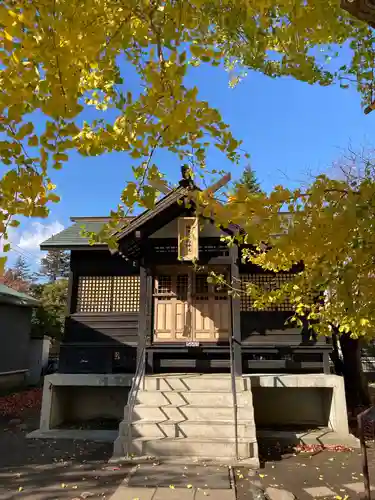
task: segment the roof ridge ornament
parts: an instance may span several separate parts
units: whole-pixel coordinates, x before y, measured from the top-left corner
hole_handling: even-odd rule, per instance
[[[179,181],[179,185],[183,187],[195,187],[195,185],[193,179],[193,172],[190,166],[184,163],[181,167],[181,180]]]

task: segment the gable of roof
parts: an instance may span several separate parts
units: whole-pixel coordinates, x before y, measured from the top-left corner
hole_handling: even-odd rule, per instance
[[[40,246],[41,250],[62,249],[71,250],[84,247],[88,247],[92,248],[87,238],[81,236],[82,229],[83,225],[86,231],[97,233],[102,229],[104,225],[110,221],[111,217],[72,217],[71,219],[74,224],[43,242]],[[143,226],[145,225],[150,229],[150,222],[156,217],[169,208],[174,206],[190,192],[199,188],[190,181],[180,181],[180,185],[168,193],[156,203],[154,207],[143,212],[139,216],[124,218],[124,223],[121,228],[113,232],[113,236],[119,241],[133,234]],[[229,223],[228,227],[221,229],[230,234],[235,234],[242,231],[239,225]],[[100,243],[96,243],[94,247],[100,249],[104,249],[108,248],[106,244]]]
[[[110,221],[110,217],[71,217],[72,225],[41,243],[40,246],[41,250],[62,249],[69,250],[82,247],[91,247],[88,238],[84,237],[81,234],[83,226],[85,231],[98,233],[102,229],[104,225]],[[98,243],[94,245],[95,247],[106,248],[105,244]],[[130,220],[133,218],[126,218]]]
[[[114,233],[114,235],[118,241],[121,239],[137,230],[144,224],[177,202],[185,196],[188,192],[190,188],[188,187],[180,186],[175,189],[171,191],[165,196],[158,201],[153,208],[145,211],[138,216],[132,219],[124,228],[119,230]]]
[[[102,229],[105,224],[109,222],[112,218],[108,217],[71,217],[72,225],[41,243],[40,248],[43,250],[62,249],[71,250],[84,247],[92,247],[89,243],[89,239],[81,235],[83,225],[85,231],[97,233]],[[143,224],[175,203],[185,195],[191,187],[186,187],[186,184],[179,186],[171,191],[157,202],[154,207],[143,212],[139,215],[134,217],[125,217],[123,227],[113,233],[118,241],[127,235],[135,231]],[[108,248],[106,244],[98,243],[93,246],[101,249]]]
[[[26,293],[19,292],[3,284],[0,284],[0,303],[6,304],[6,303],[14,305],[34,307],[39,305],[39,301],[29,295],[25,294]]]

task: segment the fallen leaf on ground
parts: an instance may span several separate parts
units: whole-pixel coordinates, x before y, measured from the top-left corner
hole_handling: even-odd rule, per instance
[[[4,397],[0,397],[0,414],[5,416],[9,415],[16,416],[21,416],[25,409],[32,408],[41,408],[42,392],[42,388],[36,388],[38,389],[33,389],[17,392]]]
[[[194,487],[190,484],[188,484],[187,487],[188,489],[192,489],[190,488]]]
[[[81,493],[81,497],[84,499],[88,498],[89,497],[94,496],[94,493],[89,492],[85,491],[86,492]]]

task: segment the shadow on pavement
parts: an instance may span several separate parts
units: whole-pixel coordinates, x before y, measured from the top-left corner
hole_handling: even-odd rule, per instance
[[[129,473],[130,465],[124,466],[114,466],[107,464],[112,452],[112,444],[65,440],[55,440],[26,439],[26,434],[38,428],[39,418],[39,410],[27,410],[19,418],[0,417],[0,500],[12,500],[18,498],[33,500],[52,500],[97,497],[104,499],[109,497]]]

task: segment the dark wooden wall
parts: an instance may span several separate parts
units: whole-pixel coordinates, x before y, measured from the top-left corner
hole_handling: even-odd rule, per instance
[[[71,253],[71,295],[68,307],[64,340],[61,347],[59,371],[67,373],[105,373],[109,372],[134,373],[136,365],[136,353],[139,340],[139,324],[141,315],[137,313],[77,313],[78,276],[120,276],[139,275],[141,270],[117,255],[111,255],[109,251],[95,250],[78,250]],[[327,349],[324,338],[317,341],[311,338],[311,332],[298,328],[294,328],[284,325],[291,313],[286,311],[239,311],[239,299],[237,299],[232,318],[237,367],[243,364],[243,372],[266,370],[267,365],[275,371],[274,359],[278,359],[279,369],[288,372],[302,369],[301,356],[312,361],[305,368],[321,370],[322,364],[321,355]],[[174,241],[163,241],[158,240],[148,242],[146,255],[148,263],[176,263],[177,255],[177,247]],[[203,356],[209,366],[209,370],[213,369],[212,363],[229,363],[229,348],[224,346],[202,346]],[[178,351],[174,349],[167,355],[168,346],[153,346],[156,362],[158,355],[176,360],[182,357],[188,359],[188,354],[195,359],[199,358],[199,352],[183,354],[183,346]],[[232,276],[238,268],[238,275],[262,273],[263,271],[255,266],[241,264],[236,253],[230,252],[234,262]],[[204,256],[206,262],[229,253],[223,248],[216,248],[206,239],[200,243],[207,249]],[[147,331],[152,329],[152,314],[144,313],[145,317],[150,315]],[[292,348],[293,352],[278,352],[284,346],[288,349]],[[319,360],[314,358],[311,349],[318,354]],[[319,355],[315,349],[324,345]],[[152,285],[147,287],[148,293],[152,294]],[[302,348],[306,350],[300,353],[294,351]],[[158,354],[158,349],[164,352]]]
[[[0,372],[5,372],[21,370],[28,370],[28,356],[30,344],[31,319],[32,309],[29,307],[25,307],[9,304],[0,304],[0,340],[1,344],[0,353]]]
[[[65,329],[65,342],[93,342],[120,343],[126,345],[137,346],[138,324],[139,315],[135,313],[76,313],[66,318]]]
[[[60,351],[59,372],[78,373],[134,372],[136,360],[136,348],[138,341],[138,328],[139,314],[135,312],[129,313],[118,312],[98,313],[88,312],[82,313],[77,311],[77,303],[78,281],[80,276],[126,276],[139,274],[139,269],[116,254],[112,255],[109,251],[95,250],[77,250],[71,252],[71,262],[70,285],[71,295],[68,305],[64,337]]]

